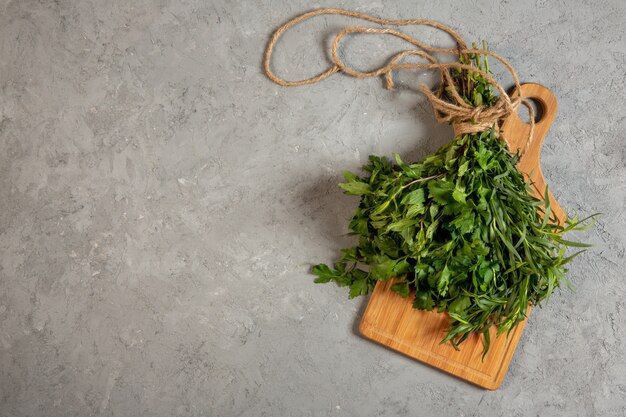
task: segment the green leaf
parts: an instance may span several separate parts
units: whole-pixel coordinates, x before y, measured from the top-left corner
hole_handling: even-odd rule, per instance
[[[413,307],[417,309],[424,310],[431,310],[435,307],[435,303],[429,291],[419,290],[421,291],[416,291],[415,296],[413,303]]]
[[[395,239],[388,235],[381,235],[374,237],[373,242],[378,249],[383,253],[388,256],[395,258],[399,257],[399,251],[400,249]]]
[[[403,172],[407,177],[413,179],[417,179],[421,178],[423,170],[423,164],[413,164],[409,166],[402,162],[399,155],[395,153],[396,162]]]
[[[332,278],[330,277],[321,277],[321,276],[314,279],[314,283],[326,283],[330,282]]]
[[[368,288],[367,281],[366,279],[363,279],[359,280],[355,280],[350,286],[349,298],[354,298],[358,296],[365,295],[368,293]]]
[[[437,287],[437,290],[440,295],[445,296],[448,290],[449,283],[450,279],[450,272],[447,266],[448,265],[446,265],[439,275]]]
[[[429,209],[429,213],[432,221],[435,218],[439,212],[439,205],[435,204],[431,204]]]
[[[424,189],[420,188],[410,192],[403,197],[400,204],[409,205],[415,205],[421,208],[426,199]]]
[[[343,249],[342,251],[341,261],[358,261],[357,247],[351,247],[353,248]]]
[[[449,312],[456,314],[461,315],[470,307],[471,301],[469,297],[465,296],[459,296],[450,304],[448,308]]]
[[[486,355],[489,349],[490,345],[490,337],[489,330],[488,328],[482,333],[483,335],[483,351],[482,360],[484,361]]]
[[[393,268],[393,275],[397,277],[405,275],[410,269],[410,263],[405,259],[401,259],[396,262],[396,263]]]
[[[489,163],[492,153],[483,145],[481,145],[478,150],[475,153],[476,162],[478,162],[479,166],[484,170],[488,169],[489,165]]]
[[[561,244],[572,247],[582,247],[586,248],[591,247],[594,245],[584,243],[566,240],[561,238],[555,237],[555,241]]]
[[[319,264],[312,267],[312,273],[319,276],[313,281],[316,283],[326,283],[332,280],[336,275],[327,265],[323,264]]]
[[[429,197],[439,204],[446,204],[453,201],[452,193],[455,189],[455,184],[448,181],[442,180],[433,180],[428,182]]]
[[[416,217],[416,216],[420,214],[424,214],[426,211],[426,207],[423,205],[410,205],[406,212],[406,217],[412,219]]]
[[[347,183],[340,183],[339,186],[344,190],[346,194],[353,195],[363,195],[370,192],[371,189],[369,184],[362,182],[349,182]]]
[[[377,255],[372,258],[371,269],[371,273],[376,279],[386,281],[394,277],[394,268],[397,261],[390,258],[384,255]]]
[[[463,324],[464,325],[469,325],[468,327],[472,325],[467,321],[467,319],[458,314],[451,312],[450,312],[447,314],[451,317],[450,318]]]
[[[465,210],[460,212],[456,218],[449,222],[450,226],[458,230],[460,234],[471,233],[477,225],[476,226],[476,221],[474,211],[469,210]]]
[[[415,228],[414,226],[410,226],[401,230],[399,233],[403,240],[409,245],[413,245],[415,237]]]
[[[469,166],[469,161],[466,161],[466,162],[459,166],[458,173],[458,177],[460,178],[466,173]]]
[[[355,233],[362,235],[367,235],[369,234],[368,225],[368,218],[359,217],[357,218],[353,218],[349,224],[349,228]]]
[[[466,200],[466,195],[460,188],[456,187],[452,193],[452,196],[455,201],[465,204]]]
[[[428,227],[426,231],[426,235],[425,236],[427,240],[431,240],[432,239],[434,234],[439,226],[439,220],[435,220],[435,221],[431,223]]]
[[[416,221],[412,219],[402,219],[388,225],[387,227],[387,231],[400,232],[405,229],[409,227],[413,226],[417,224],[417,221]]]
[[[391,290],[403,297],[405,297],[409,296],[410,292],[409,284],[406,280],[401,282],[395,283],[391,286]]]
[[[559,265],[563,265],[568,263],[576,257],[582,253],[586,251],[584,250],[582,250],[577,252],[572,255],[562,259],[559,263]]]
[[[342,172],[342,174],[346,180],[346,181],[351,182],[360,182],[360,180],[359,176],[349,171],[346,170]]]

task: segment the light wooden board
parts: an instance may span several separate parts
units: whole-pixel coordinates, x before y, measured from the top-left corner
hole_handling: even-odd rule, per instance
[[[360,331],[362,335],[390,348],[480,386],[492,390],[499,387],[504,378],[526,322],[521,323],[507,336],[496,337],[495,329],[491,329],[491,349],[482,361],[482,335],[473,335],[460,345],[460,351],[456,351],[449,343],[440,344],[447,331],[449,320],[447,314],[417,310],[412,307],[413,296],[404,298],[391,291],[390,287],[393,282],[378,282],[371,297],[360,324]],[[546,88],[537,84],[524,84],[521,88],[524,96],[535,100],[542,109],[542,116],[535,126],[535,130],[528,149],[517,166],[535,183],[535,190],[542,196],[546,183],[540,168],[540,153],[543,140],[557,113],[557,102],[553,94]],[[503,136],[513,152],[526,145],[530,126],[513,113],[505,122],[503,128]],[[564,220],[564,212],[550,193],[551,208],[560,222]]]

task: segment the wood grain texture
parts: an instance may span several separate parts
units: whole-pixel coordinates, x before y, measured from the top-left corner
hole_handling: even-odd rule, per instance
[[[482,357],[483,344],[481,335],[473,335],[461,344],[458,352],[450,343],[440,344],[446,333],[449,325],[449,319],[446,313],[440,313],[416,310],[412,306],[413,294],[405,299],[389,289],[393,282],[389,282],[378,282],[371,296],[359,327],[362,335],[383,345],[487,389],[495,390],[501,385],[526,322],[522,322],[508,335],[496,336],[496,330],[492,328],[490,349],[483,362]],[[546,88],[537,84],[525,84],[521,86],[524,97],[534,99],[541,108],[542,116],[536,124],[534,133],[528,149],[521,158],[518,166],[523,173],[534,182],[534,189],[539,196],[543,195],[546,183],[540,168],[540,153],[543,140],[557,113],[557,104],[555,96]],[[503,124],[503,136],[513,153],[526,145],[530,126],[519,118],[517,114],[512,114]],[[564,212],[550,193],[551,208],[560,222],[564,220]],[[515,90],[513,97],[520,93]]]

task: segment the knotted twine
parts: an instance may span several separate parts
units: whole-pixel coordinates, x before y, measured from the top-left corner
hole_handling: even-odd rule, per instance
[[[366,78],[384,76],[386,89],[394,89],[393,71],[400,69],[430,69],[439,71],[440,84],[436,91],[432,91],[427,85],[421,84],[419,88],[434,109],[436,120],[441,123],[451,123],[455,137],[470,133],[482,132],[492,127],[498,136],[503,121],[522,104],[528,109],[530,122],[529,136],[523,154],[529,148],[534,129],[534,111],[528,100],[521,96],[520,82],[514,69],[504,58],[492,52],[481,49],[468,48],[461,36],[448,26],[428,19],[404,20],[393,20],[383,19],[357,12],[340,9],[324,8],[305,13],[286,22],[275,31],[267,45],[264,61],[265,74],[273,81],[282,86],[298,86],[317,83],[338,72],[342,72],[356,78]],[[355,26],[346,28],[337,33],[332,43],[331,54],[332,65],[320,74],[307,79],[296,81],[288,81],[276,75],[271,68],[271,59],[274,48],[280,37],[291,27],[305,20],[320,15],[341,15],[360,19],[386,26],[390,25],[399,26],[421,25],[433,27],[451,36],[457,44],[457,48],[441,48],[426,44],[402,32],[393,29]],[[357,33],[391,35],[404,40],[417,47],[397,53],[382,67],[368,72],[362,72],[349,67],[339,57],[338,51],[341,40],[348,35]],[[450,72],[451,68],[476,72],[486,79],[500,94],[495,103],[490,106],[483,105],[473,106],[465,102],[455,88]],[[484,55],[495,58],[505,67],[512,77],[519,96],[511,98],[500,84],[488,73],[473,66],[459,62],[441,62],[433,54],[437,53],[457,56],[457,60],[463,56],[474,54]],[[415,55],[426,59],[430,63],[400,63],[403,57]],[[451,97],[445,97],[446,91]]]

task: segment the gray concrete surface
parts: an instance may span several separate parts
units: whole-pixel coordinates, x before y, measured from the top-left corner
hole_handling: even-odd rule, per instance
[[[623,0],[571,2],[475,1],[410,2],[200,1],[64,1],[0,0],[0,416],[626,416],[626,293],[625,40],[626,5]],[[560,204],[582,215],[604,212],[596,228],[575,236],[596,245],[572,264],[569,277],[577,290],[557,293],[544,308],[534,311],[504,383],[497,392],[484,391],[362,339],[355,330],[366,299],[348,300],[346,289],[313,284],[308,264],[333,261],[340,248],[351,245],[345,224],[358,202],[336,188],[342,169],[357,169],[371,153],[419,159],[451,138],[450,127],[436,125],[424,99],[415,92],[419,73],[399,73],[400,89],[386,92],[379,79],[357,80],[338,75],[320,85],[288,89],[272,84],[261,72],[261,54],[271,30],[291,16],[319,6],[340,6],[391,18],[426,17],[450,24],[469,40],[487,39],[493,50],[509,58],[523,79],[550,86],[559,99],[560,113],[546,140],[542,168]],[[275,67],[293,80],[325,67],[324,43],[338,27],[359,22],[338,18],[320,19],[297,28],[278,46]],[[347,56],[362,67],[382,62],[386,50],[397,50],[402,44],[372,39],[350,39]],[[408,30],[430,41],[440,40],[430,31]]]

